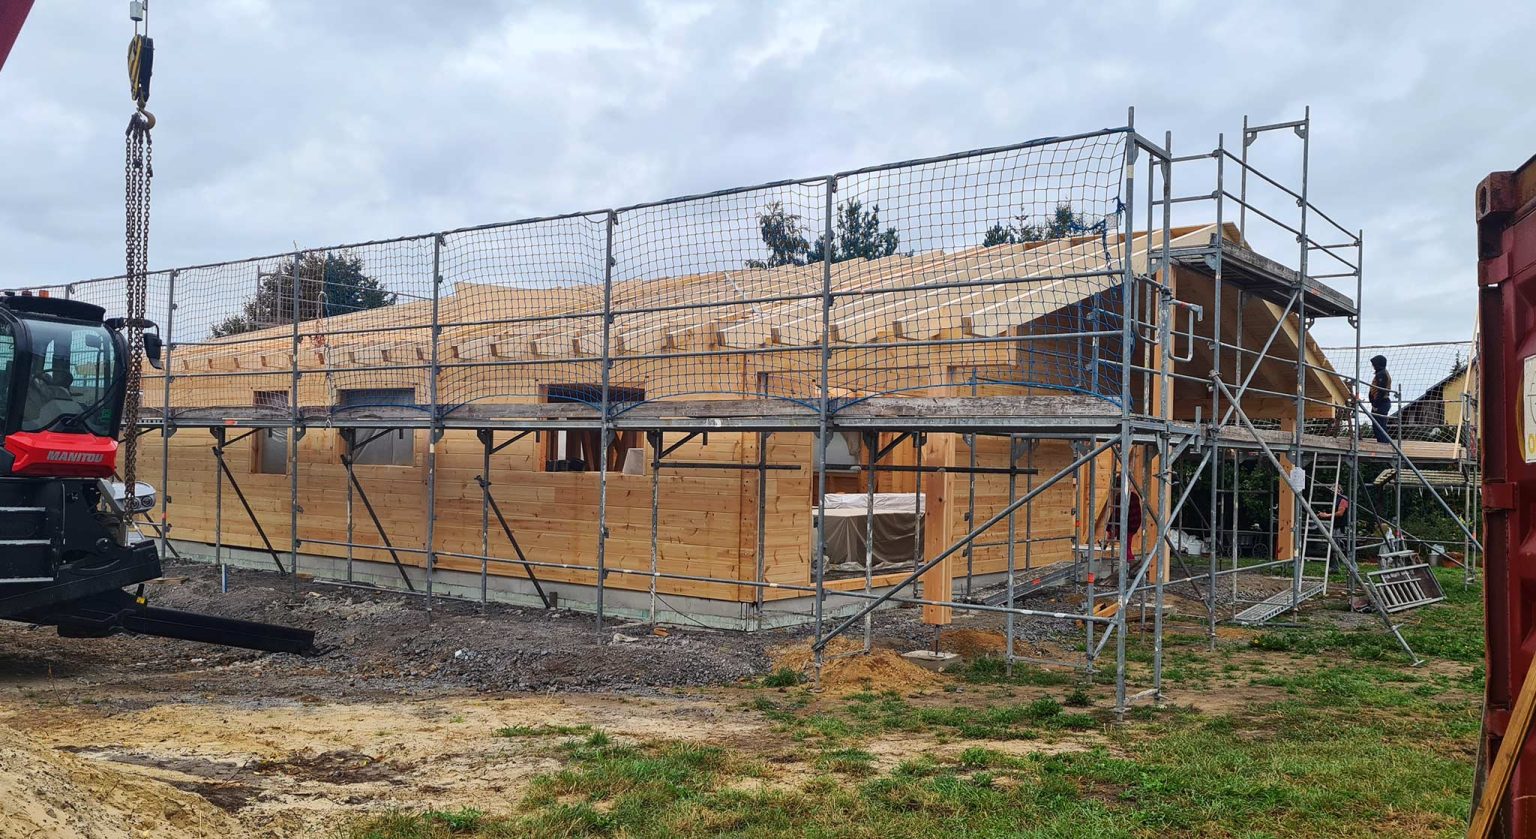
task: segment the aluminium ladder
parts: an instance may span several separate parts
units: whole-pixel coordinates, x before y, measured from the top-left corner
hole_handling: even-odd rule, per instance
[[[1419,561],[1417,551],[1409,548],[1399,532],[1389,527],[1384,527],[1382,544],[1378,554],[1379,570],[1369,572],[1364,576],[1387,612],[1399,612],[1441,601],[1446,597],[1429,564]]]
[[[1296,610],[1304,602],[1326,594],[1334,556],[1336,524],[1334,520],[1343,472],[1342,454],[1313,454],[1305,488],[1307,506],[1320,518],[1324,527],[1320,528],[1308,517],[1303,518],[1301,545],[1294,555],[1292,578],[1271,577],[1270,579],[1288,583],[1287,587],[1251,605],[1234,616],[1234,622],[1251,626],[1261,625],[1288,611]],[[1320,564],[1320,572],[1309,573],[1309,569],[1316,568]]]

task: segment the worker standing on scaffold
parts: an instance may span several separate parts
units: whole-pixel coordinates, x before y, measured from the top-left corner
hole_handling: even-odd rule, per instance
[[[1392,379],[1387,370],[1387,358],[1382,355],[1376,355],[1369,359],[1374,371],[1368,393],[1368,399],[1370,403],[1374,434],[1377,441],[1384,444],[1390,444],[1390,437],[1387,430],[1387,421],[1392,405],[1391,393],[1392,389]]]

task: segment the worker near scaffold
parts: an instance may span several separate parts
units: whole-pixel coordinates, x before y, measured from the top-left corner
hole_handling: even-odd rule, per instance
[[[1377,355],[1369,359],[1374,371],[1367,396],[1371,407],[1374,434],[1377,441],[1384,444],[1391,443],[1387,428],[1387,419],[1392,407],[1391,393],[1392,389],[1392,379],[1387,370],[1387,358],[1382,355]]]
[[[1331,487],[1336,499],[1332,509],[1316,513],[1318,518],[1325,521],[1330,520],[1340,521],[1344,519],[1350,507],[1350,501],[1342,492],[1341,486],[1336,483]]]
[[[1116,476],[1112,483],[1111,493],[1100,510],[1096,521],[1094,530],[1102,543],[1120,542],[1123,559],[1128,564],[1133,560],[1132,543],[1142,526],[1143,513],[1142,500],[1133,484],[1126,493],[1125,521],[1128,535],[1125,539],[1120,538],[1121,518],[1115,500],[1121,498],[1122,483],[1120,477]]]

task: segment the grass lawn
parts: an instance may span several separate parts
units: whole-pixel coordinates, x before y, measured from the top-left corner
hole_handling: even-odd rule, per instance
[[[1450,600],[1407,617],[1406,635],[1428,664],[1411,669],[1379,625],[1360,630],[1305,628],[1226,636],[1214,652],[1194,625],[1172,626],[1166,639],[1168,708],[1138,707],[1123,724],[1112,724],[1108,687],[1025,667],[1008,676],[996,662],[981,660],[939,691],[907,696],[892,692],[818,696],[782,677],[756,689],[732,690],[744,715],[762,720],[763,737],[747,742],[622,741],[596,729],[502,730],[500,736],[535,738],[563,767],[538,777],[498,816],[465,809],[376,815],[339,827],[345,839],[424,837],[733,836],[746,837],[1201,837],[1462,836],[1468,812],[1482,680],[1480,591],[1463,589],[1458,571],[1441,577]]]

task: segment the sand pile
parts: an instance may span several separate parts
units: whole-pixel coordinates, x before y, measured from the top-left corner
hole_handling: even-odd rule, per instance
[[[821,677],[821,687],[827,692],[841,694],[863,691],[908,693],[939,689],[945,684],[942,677],[904,659],[893,650],[878,648],[867,654],[862,654],[862,640],[838,638],[827,646]],[[808,641],[774,650],[772,656],[775,668],[787,667],[810,675],[814,656]]]
[[[0,837],[79,837],[83,839],[233,839],[247,834],[236,821],[201,797],[164,784],[34,743],[12,728],[0,727]]]
[[[1002,657],[1006,647],[1006,637],[1003,633],[970,629],[947,629],[941,633],[939,644],[942,650],[955,653],[968,661],[987,656]]]

